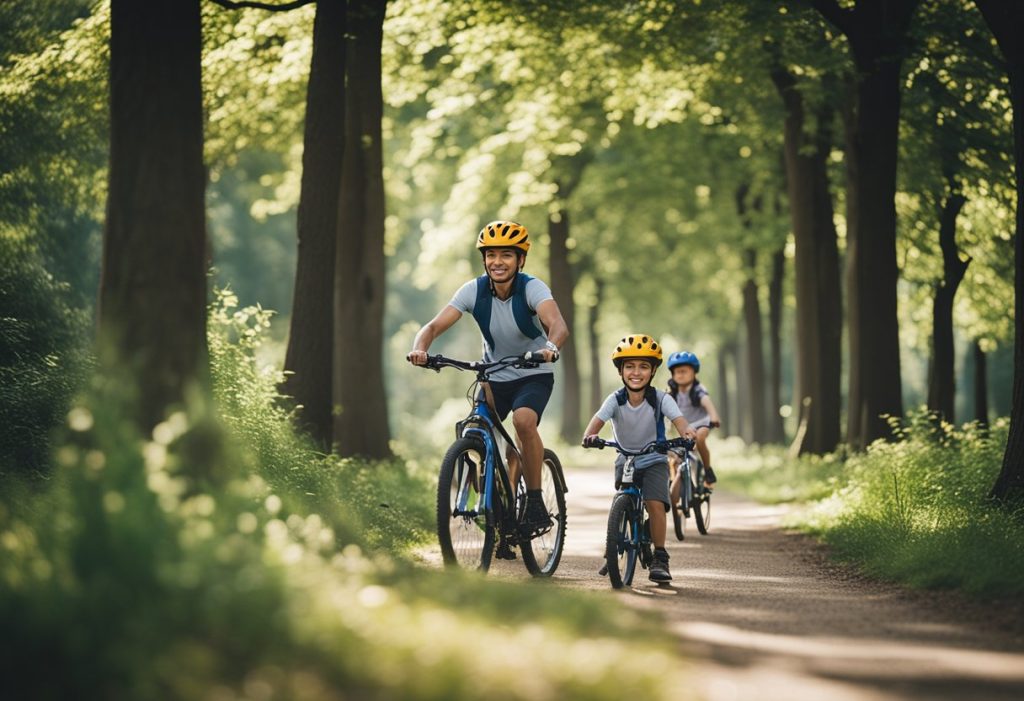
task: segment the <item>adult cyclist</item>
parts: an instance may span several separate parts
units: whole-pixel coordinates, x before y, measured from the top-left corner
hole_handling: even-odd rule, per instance
[[[514,221],[497,220],[485,225],[478,234],[476,248],[480,250],[485,274],[464,284],[441,311],[417,333],[407,359],[414,365],[425,365],[430,344],[447,330],[467,312],[472,314],[481,330],[485,362],[528,352],[537,353],[550,363],[558,360],[559,350],[568,337],[569,331],[548,286],[543,282],[522,272],[530,246],[528,230]],[[534,368],[506,368],[495,373],[482,389],[501,421],[511,412],[518,445],[523,457],[527,496],[523,534],[532,538],[549,530],[553,523],[542,497],[541,481],[544,447],[538,431],[538,426],[553,389],[553,369],[549,363]],[[515,484],[519,467],[510,454],[510,474]]]

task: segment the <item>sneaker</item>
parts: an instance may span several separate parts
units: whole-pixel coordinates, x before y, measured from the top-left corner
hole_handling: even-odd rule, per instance
[[[525,516],[521,527],[521,531],[524,537],[534,538],[547,532],[553,527],[553,521],[542,499],[528,499],[526,503]]]
[[[649,572],[649,580],[659,583],[663,583],[672,581],[672,577],[669,571],[669,555],[665,549],[656,549],[652,561]]]
[[[510,546],[505,538],[503,536],[499,542],[495,554],[496,558],[504,560],[513,560],[517,559],[516,554]]]
[[[704,486],[709,490],[713,489],[713,485],[717,482],[717,478],[713,469],[708,465],[705,469]]]

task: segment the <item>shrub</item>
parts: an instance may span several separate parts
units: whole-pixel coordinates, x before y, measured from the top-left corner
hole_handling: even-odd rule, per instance
[[[55,280],[44,268],[37,254],[29,244],[7,236],[0,236],[0,474],[27,476],[46,475],[49,471],[50,433],[60,423],[83,379],[87,364],[86,339],[89,316],[87,311],[73,306],[68,286]]]

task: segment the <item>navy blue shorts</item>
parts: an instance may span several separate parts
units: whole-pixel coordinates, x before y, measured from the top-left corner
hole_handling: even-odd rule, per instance
[[[553,373],[544,373],[529,376],[510,381],[500,382],[493,381],[489,383],[494,401],[495,408],[500,420],[504,420],[511,411],[525,407],[532,409],[537,413],[538,423],[549,400],[553,389],[554,379]]]

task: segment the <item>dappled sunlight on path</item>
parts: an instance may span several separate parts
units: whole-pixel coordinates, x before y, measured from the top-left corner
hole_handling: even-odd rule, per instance
[[[714,495],[710,535],[701,536],[690,521],[685,542],[676,541],[669,525],[669,548],[674,579],[672,587],[658,587],[647,580],[645,571],[638,572],[634,589],[624,595],[612,592],[605,578],[599,577],[607,511],[611,494],[610,476],[606,470],[574,470],[568,475],[570,528],[565,557],[556,578],[575,588],[606,590],[611,599],[650,609],[665,617],[668,629],[679,638],[682,652],[696,661],[695,686],[711,701],[735,699],[1017,699],[1024,698],[1024,642],[976,626],[928,600],[930,596],[867,580],[826,559],[822,548],[806,537],[785,532],[779,525],[787,510],[784,506],[762,506],[719,491]]]
[[[613,491],[610,467],[569,470],[567,547],[553,583],[572,588],[606,593],[610,605],[627,604],[652,611],[666,620],[666,633],[676,636],[683,659],[692,664],[694,688],[708,701],[771,700],[1024,699],[1024,639],[975,621],[954,595],[916,592],[869,580],[828,559],[823,548],[807,537],[785,531],[779,524],[787,512],[786,506],[762,506],[719,490],[714,494],[710,534],[701,537],[691,519],[683,543],[676,540],[669,522],[668,547],[674,579],[671,586],[656,586],[639,568],[632,589],[614,593],[605,577],[600,577],[607,515]],[[512,562],[494,561],[490,575],[507,579],[530,579],[520,559]]]

